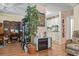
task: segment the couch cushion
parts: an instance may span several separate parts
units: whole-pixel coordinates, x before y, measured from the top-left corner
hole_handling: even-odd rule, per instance
[[[68,49],[77,50],[79,51],[79,44],[75,44],[71,43],[72,44],[67,44],[67,47]]]
[[[74,37],[72,40],[73,43],[78,44],[79,44],[79,38]]]
[[[73,33],[73,35],[72,42],[78,44],[79,44],[79,30],[75,30]]]
[[[73,33],[73,37],[75,37],[79,38],[79,30],[75,30]]]

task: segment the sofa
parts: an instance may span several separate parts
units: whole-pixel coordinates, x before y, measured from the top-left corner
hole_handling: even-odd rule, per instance
[[[75,32],[74,30],[73,37],[72,39],[68,39],[66,45],[66,52],[68,55],[72,55],[77,56],[79,55],[79,30],[76,30]]]

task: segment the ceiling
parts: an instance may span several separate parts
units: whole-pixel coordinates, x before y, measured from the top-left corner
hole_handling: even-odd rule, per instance
[[[9,3],[5,4],[0,4],[0,12],[9,13],[16,14],[22,16],[26,15],[25,14],[26,6],[27,8],[28,4],[18,3]]]
[[[45,7],[46,9],[46,17],[50,17],[53,16],[58,15],[58,13],[59,11],[72,10],[75,5],[77,5],[77,3],[41,3],[43,4],[39,3],[39,5],[41,5]],[[7,4],[3,3],[0,3],[0,12],[9,13],[18,14],[16,15],[24,16],[25,15],[25,11],[27,7],[29,4],[27,3],[5,3]]]
[[[73,10],[73,7],[77,5],[76,3],[54,3],[50,4],[43,4],[46,8],[46,16],[49,17],[53,16],[58,15],[59,11],[60,11]]]

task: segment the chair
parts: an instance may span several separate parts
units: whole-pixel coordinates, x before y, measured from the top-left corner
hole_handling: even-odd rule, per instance
[[[7,44],[9,40],[9,36],[8,35],[4,35],[4,45],[6,45]]]
[[[16,43],[14,42],[18,40],[18,34],[14,33],[11,33],[10,38],[11,42],[14,43]]]
[[[70,55],[79,55],[79,30],[74,31],[74,35],[73,33],[74,38],[72,39],[67,40],[66,49],[66,53],[68,53]]]

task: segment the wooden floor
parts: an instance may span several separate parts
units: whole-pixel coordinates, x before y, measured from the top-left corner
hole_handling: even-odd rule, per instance
[[[20,43],[13,43],[15,44],[10,44],[6,47],[4,48],[0,48],[0,56],[66,56],[67,54],[65,52],[64,46],[63,45],[53,44],[52,48],[45,50],[37,52],[34,54],[32,54],[26,53],[22,50],[21,45]]]

